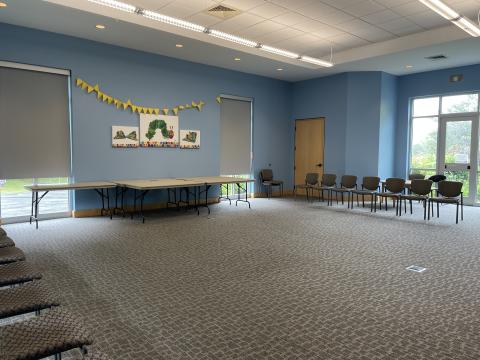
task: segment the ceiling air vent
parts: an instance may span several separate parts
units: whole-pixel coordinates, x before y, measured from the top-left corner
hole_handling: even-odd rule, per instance
[[[447,56],[446,56],[442,54],[438,55],[435,55],[426,57],[425,59],[433,61],[438,61],[442,60],[447,59]]]
[[[205,11],[206,14],[211,15],[224,20],[227,19],[231,18],[239,14],[240,12],[239,10],[229,7],[222,5],[217,5]]]

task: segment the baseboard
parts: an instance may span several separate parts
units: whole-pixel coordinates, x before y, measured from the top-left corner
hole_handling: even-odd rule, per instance
[[[255,198],[267,198],[267,193],[265,192],[256,192],[254,195]],[[284,190],[283,192],[283,197],[289,197],[294,195],[294,191],[292,190]],[[282,195],[282,193],[279,191],[275,191],[271,193],[272,197],[281,197]]]

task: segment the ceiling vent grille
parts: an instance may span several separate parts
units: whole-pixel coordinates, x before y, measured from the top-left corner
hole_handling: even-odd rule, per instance
[[[436,61],[448,59],[446,58],[448,57],[442,54],[439,55],[435,55],[426,57],[425,59],[433,61]]]
[[[227,19],[231,18],[239,14],[240,12],[239,10],[229,7],[222,5],[217,5],[205,11],[206,14],[211,15],[224,20]]]

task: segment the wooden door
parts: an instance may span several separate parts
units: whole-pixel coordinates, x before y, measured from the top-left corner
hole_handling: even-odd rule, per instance
[[[305,184],[305,177],[307,173],[319,173],[319,182],[323,173],[324,153],[324,118],[315,118],[313,119],[308,119],[296,120],[295,131],[295,163],[294,167],[295,181],[295,185]],[[305,194],[305,190],[299,189],[297,193],[298,195]]]

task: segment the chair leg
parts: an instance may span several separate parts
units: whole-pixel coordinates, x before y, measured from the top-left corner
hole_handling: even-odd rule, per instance
[[[410,207],[410,213],[413,214],[412,204],[412,200],[409,201]]]
[[[426,220],[426,217],[427,213],[426,215],[427,207],[427,200],[423,200],[422,203],[423,203],[424,211],[424,220]]]
[[[374,211],[376,214],[377,208],[377,194],[373,194],[372,196],[374,201]]]
[[[456,208],[456,224],[458,224],[459,207],[459,205],[457,201]]]
[[[437,201],[437,218],[439,218],[439,204]]]
[[[463,222],[463,192],[461,195],[461,205],[460,203],[461,207],[461,219]]]
[[[430,220],[430,210],[431,206],[430,205],[431,203],[430,198],[427,202],[428,210],[428,220]]]

